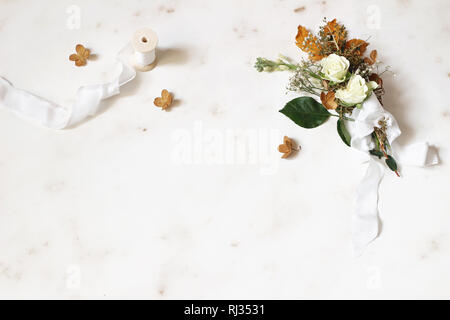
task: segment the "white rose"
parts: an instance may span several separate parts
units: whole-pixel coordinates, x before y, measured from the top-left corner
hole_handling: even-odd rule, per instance
[[[364,101],[373,88],[369,88],[364,78],[359,75],[353,75],[348,82],[345,89],[340,89],[335,92],[335,97],[344,103],[351,106],[358,104]]]
[[[339,83],[345,80],[350,63],[346,58],[335,54],[332,54],[325,58],[324,58],[319,62],[322,67],[322,73],[324,74],[324,78],[333,82]]]

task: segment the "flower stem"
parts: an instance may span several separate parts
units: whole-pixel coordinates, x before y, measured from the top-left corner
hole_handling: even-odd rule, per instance
[[[355,121],[354,119],[343,116],[332,114],[330,115],[336,117],[343,119],[343,120],[352,121],[354,122]]]

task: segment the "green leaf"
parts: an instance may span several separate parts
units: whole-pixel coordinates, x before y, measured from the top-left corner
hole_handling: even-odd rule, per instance
[[[379,158],[380,160],[384,155],[381,151],[374,149],[373,149],[369,151],[370,154]]]
[[[376,134],[374,133],[376,132],[372,132],[372,137],[376,144],[376,149],[379,150],[380,148],[380,143]]]
[[[387,165],[391,170],[395,172],[398,169],[397,164],[395,160],[392,156],[388,155],[388,158],[385,160]]]
[[[284,108],[279,111],[288,117],[298,125],[304,128],[314,128],[319,126],[325,122],[331,115],[323,105],[319,103],[314,99],[310,97],[300,97],[292,100],[287,103]]]
[[[337,122],[337,129],[338,133],[342,140],[346,145],[350,147],[351,145],[351,138],[350,134],[347,129],[345,125],[344,120],[340,119]]]

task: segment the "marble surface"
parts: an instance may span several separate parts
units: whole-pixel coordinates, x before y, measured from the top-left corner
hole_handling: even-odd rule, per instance
[[[446,95],[450,81],[448,0],[350,1],[237,1],[104,1],[0,0],[0,73],[18,87],[69,106],[79,85],[110,79],[115,71],[114,57],[138,27],[151,26],[160,37],[158,66],[150,73],[140,73],[135,81],[122,89],[122,94],[107,101],[101,114],[71,130],[55,131],[38,127],[1,108],[0,114],[0,298],[39,298],[80,299],[143,298],[147,299],[210,298],[294,299],[305,298],[450,298],[450,218],[449,175],[450,106]],[[442,164],[431,169],[403,168],[401,180],[387,172],[380,189],[380,210],[383,223],[382,234],[359,260],[352,257],[350,221],[356,188],[366,169],[358,154],[340,143],[333,120],[315,130],[303,130],[276,111],[292,96],[285,93],[288,73],[258,74],[252,67],[257,56],[276,57],[279,52],[299,60],[303,54],[293,45],[298,23],[316,29],[324,16],[341,19],[355,37],[367,38],[385,63],[392,66],[396,76],[386,75],[385,107],[396,116],[404,132],[400,142],[427,141],[438,147]],[[97,55],[85,68],[76,68],[67,59],[77,43],[84,43]],[[302,144],[302,151],[291,160],[281,160],[276,148],[285,134]],[[160,110],[151,103],[164,87],[175,94],[176,104],[169,113]],[[80,9],[79,29],[73,15]]]

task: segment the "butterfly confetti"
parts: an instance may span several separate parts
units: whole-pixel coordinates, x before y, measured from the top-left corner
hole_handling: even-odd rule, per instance
[[[337,102],[335,100],[335,93],[332,91],[327,92],[329,93],[322,92],[320,96],[321,101],[323,105],[324,105],[326,109],[331,109],[333,110],[337,108],[338,106]]]
[[[300,147],[297,147],[293,140],[286,136],[284,136],[283,143],[284,144],[279,145],[278,150],[281,153],[283,153],[282,157],[283,159],[287,158],[291,155],[293,151],[300,151]]]
[[[173,99],[172,95],[165,89],[161,91],[161,97],[155,98],[154,103],[155,106],[162,108],[162,110],[166,110],[167,109],[171,106]]]
[[[85,48],[83,45],[80,44],[76,45],[76,52],[78,53],[70,55],[69,58],[70,61],[75,61],[75,65],[79,67],[84,66],[86,65],[87,61],[87,60],[90,56],[90,50]]]

